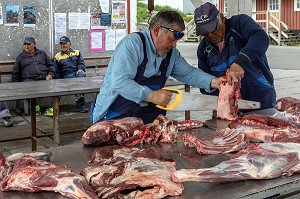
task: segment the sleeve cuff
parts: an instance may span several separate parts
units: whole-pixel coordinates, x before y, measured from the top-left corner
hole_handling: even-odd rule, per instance
[[[233,62],[234,63],[235,63],[242,67],[243,68],[250,63],[250,59],[244,54],[238,54],[236,58]]]

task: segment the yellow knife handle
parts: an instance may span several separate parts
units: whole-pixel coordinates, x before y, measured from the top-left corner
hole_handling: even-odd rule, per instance
[[[183,90],[167,87],[165,87],[161,89],[172,91],[170,92],[174,93],[176,95],[175,99],[171,102],[169,103],[167,107],[159,106],[161,105],[156,105],[156,107],[164,110],[172,110],[182,102]]]

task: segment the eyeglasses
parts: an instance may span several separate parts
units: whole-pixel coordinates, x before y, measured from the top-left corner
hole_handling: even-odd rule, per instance
[[[184,35],[184,33],[179,31],[177,31],[167,27],[161,25],[161,27],[166,29],[172,32],[173,32],[175,38],[177,39],[181,39]]]
[[[31,45],[33,43],[28,43],[24,42],[23,45]]]

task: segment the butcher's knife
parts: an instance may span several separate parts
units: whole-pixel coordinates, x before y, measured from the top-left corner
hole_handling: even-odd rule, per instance
[[[218,96],[206,95],[204,95],[199,92],[200,93],[196,93],[184,92],[183,90],[166,87],[163,88],[163,89],[171,91],[173,94],[170,102],[167,107],[165,107],[157,105],[158,108],[166,110],[175,111],[188,111],[186,110],[194,111],[215,110],[216,110],[217,106]],[[261,106],[260,102],[244,100],[242,99],[238,99],[238,105],[239,109],[259,109]]]

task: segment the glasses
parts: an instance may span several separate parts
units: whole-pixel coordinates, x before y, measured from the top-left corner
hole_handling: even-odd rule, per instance
[[[177,31],[167,27],[161,25],[161,27],[166,29],[172,32],[173,32],[175,38],[177,39],[181,39],[184,35],[184,33],[179,31]]]
[[[23,45],[31,45],[33,43],[28,43],[24,42]]]

